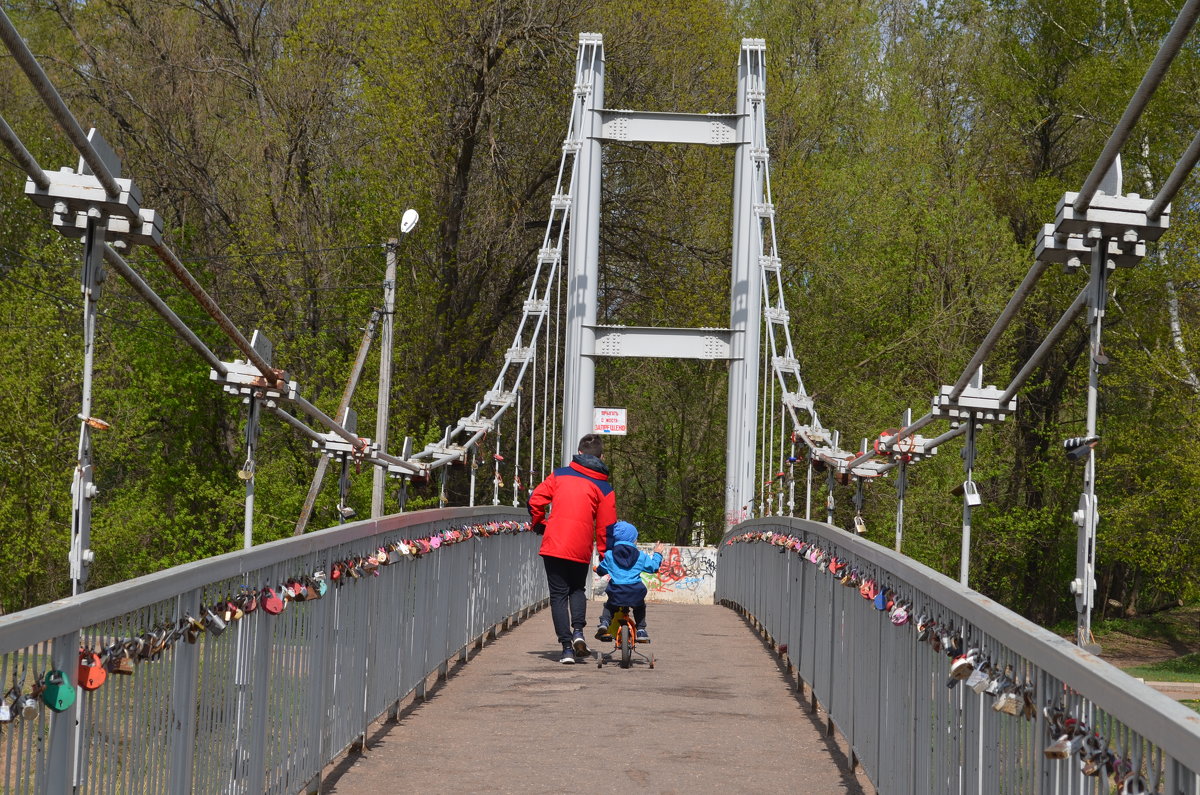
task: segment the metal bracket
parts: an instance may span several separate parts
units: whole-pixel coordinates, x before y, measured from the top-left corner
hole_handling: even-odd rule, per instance
[[[931,413],[936,416],[943,416],[962,419],[974,418],[976,422],[987,423],[1003,422],[1007,415],[1014,413],[1016,408],[1016,397],[1011,398],[1006,402],[1000,403],[1004,392],[992,384],[982,387],[971,386],[964,389],[956,400],[950,397],[953,387],[949,385],[941,385],[939,394],[932,399]]]
[[[104,160],[121,190],[116,198],[110,198],[98,179],[81,158],[76,170],[65,167],[56,172],[44,172],[50,184],[44,190],[29,178],[25,185],[25,194],[37,205],[51,212],[52,226],[65,236],[77,239],[84,237],[90,212],[98,212],[107,240],[116,248],[125,248],[134,244],[161,244],[163,222],[157,211],[141,207],[142,195],[131,179],[120,178],[121,161],[97,130],[91,129],[87,138]]]
[[[1133,193],[1122,195],[1096,194],[1085,212],[1078,212],[1073,205],[1079,194],[1067,191],[1057,205],[1055,222],[1044,226],[1037,242],[1035,256],[1038,261],[1061,263],[1069,273],[1079,268],[1086,257],[1090,257],[1092,248],[1101,239],[1106,240],[1106,251],[1109,267],[1133,267],[1143,259],[1146,253],[1145,242],[1158,240],[1170,226],[1170,209],[1169,205],[1157,218],[1151,218],[1146,214],[1153,201]]]

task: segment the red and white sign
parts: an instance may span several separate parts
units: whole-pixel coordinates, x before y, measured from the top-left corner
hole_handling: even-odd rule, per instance
[[[621,435],[627,435],[627,411],[623,408],[594,408],[594,425],[593,432],[598,434]]]

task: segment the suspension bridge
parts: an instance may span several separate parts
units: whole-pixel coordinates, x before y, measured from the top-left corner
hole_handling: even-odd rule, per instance
[[[1200,0],[1188,0],[1079,191],[1066,193],[1039,237],[1032,266],[960,375],[934,388],[927,412],[848,449],[820,420],[793,348],[770,182],[765,41],[742,41],[733,113],[692,114],[605,108],[604,45],[600,34],[580,35],[571,110],[537,266],[515,334],[491,389],[433,445],[388,444],[386,407],[391,385],[382,374],[376,437],[360,437],[350,402],[377,324],[383,351],[390,350],[391,304],[371,322],[340,405],[332,417],[304,397],[302,381],[277,363],[268,337],[238,329],[165,241],[162,224],[99,131],[84,131],[2,9],[0,37],[81,159],[76,167],[45,171],[3,118],[0,139],[27,176],[25,192],[61,234],[81,240],[84,357],[70,557],[72,597],[0,619],[0,741],[5,792],[294,792],[382,786],[555,789],[615,770],[635,785],[664,789],[777,789],[919,793],[1200,793],[1200,716],[1105,664],[1087,649],[1095,586],[1095,451],[1106,280],[1116,267],[1135,267],[1169,226],[1171,202],[1200,156],[1199,133],[1153,198],[1124,191],[1119,153],[1200,13]],[[716,607],[664,608],[657,671],[585,673],[553,664],[527,619],[546,603],[546,588],[521,496],[593,426],[596,359],[607,355],[689,358],[728,361],[726,532],[718,551]],[[208,366],[213,383],[247,404],[245,549],[91,591],[92,431],[106,424],[92,413],[92,373],[97,311],[106,267],[116,271]],[[976,434],[1012,416],[1022,384],[1081,313],[1090,330],[1086,435],[1070,441],[1068,453],[1087,461],[1077,508],[1078,546],[1076,644],[1069,643],[968,588],[972,511],[981,501],[973,480]],[[597,324],[602,147],[611,140],[721,147],[734,158],[730,308],[728,328],[634,328]],[[962,565],[956,582],[902,555],[906,471],[963,436]],[[253,545],[257,428],[271,417],[305,437],[322,457],[295,538]],[[987,358],[1051,263],[1087,277],[1053,329],[1004,388],[982,382]],[[167,304],[127,260],[139,244],[155,253],[245,358],[223,362]],[[865,481],[894,474],[899,482],[894,550],[832,525],[836,489],[849,488],[860,512]],[[303,534],[327,462],[339,464],[342,518],[355,519],[346,497],[350,466],[370,466],[375,474],[371,517]],[[593,730],[625,695],[682,718],[672,729],[673,748],[632,708],[618,713],[631,732]],[[369,763],[330,779],[329,766],[373,743],[387,718],[409,730],[372,773]],[[443,506],[406,512],[406,486],[415,480],[442,482]],[[454,464],[464,464],[466,506],[448,506],[446,483]],[[826,522],[813,520],[814,473],[825,478]],[[388,476],[402,481],[400,504],[389,512],[382,488]],[[484,440],[509,443],[510,456],[481,456]],[[434,689],[465,663],[460,689]],[[596,735],[606,753],[573,756]],[[503,783],[467,769],[508,771]],[[395,284],[395,245],[389,249],[388,283]],[[839,753],[866,783],[833,762]]]

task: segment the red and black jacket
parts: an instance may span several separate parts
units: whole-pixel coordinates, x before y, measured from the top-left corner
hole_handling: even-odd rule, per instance
[[[617,521],[614,489],[608,480],[608,471],[599,459],[591,456],[576,455],[569,466],[557,469],[534,489],[527,503],[533,524],[545,523],[545,530],[539,555],[591,564],[593,544],[602,557],[606,549],[608,529]]]

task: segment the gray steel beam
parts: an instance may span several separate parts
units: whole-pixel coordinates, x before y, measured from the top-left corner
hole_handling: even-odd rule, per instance
[[[1159,218],[1172,201],[1184,181],[1200,158],[1200,131],[1198,131],[1155,197],[1146,211],[1147,217],[1152,220]]]
[[[33,157],[24,146],[17,135],[4,119],[0,116],[0,142],[3,142],[19,165],[40,190],[48,191],[51,185],[50,180]]]
[[[264,361],[248,340],[236,327],[231,320],[208,294],[169,247],[161,242],[151,246],[169,270],[185,287],[247,358],[264,376],[279,381],[281,385],[285,374]]]
[[[950,394],[951,400],[957,400],[975,375],[986,358],[994,348],[1000,336],[1007,327],[1027,296],[1032,290],[1044,272],[1048,263],[1039,261],[1034,263],[1017,289],[1011,297],[1002,312],[952,388]]]
[[[595,349],[589,353],[596,356],[678,358],[710,360],[732,358],[731,347],[732,330],[716,328],[677,328],[610,326],[594,326]]]
[[[761,252],[761,229],[754,226],[762,222],[755,216],[755,205],[762,202],[762,184],[758,178],[751,143],[738,144],[735,159],[732,248],[730,327],[732,331],[728,390],[725,512],[727,525],[739,522],[754,500],[754,459],[757,448],[758,370],[761,343],[762,289],[758,259]],[[765,68],[763,62],[765,47],[761,40],[744,39],[740,53],[737,95],[738,141],[748,141],[752,139],[754,120],[750,114],[762,112]]]
[[[1172,27],[1110,136],[1105,146],[1075,199],[1074,204],[1076,211],[1082,212],[1087,209],[1105,177],[1139,118],[1200,14],[1200,0],[1188,0],[1181,9]]]
[[[122,191],[108,165],[93,146],[85,133],[13,25],[7,14],[0,7],[0,36],[57,122],[100,183],[109,198],[116,198]]]
[[[1077,296],[1071,305],[1065,312],[1043,341],[1023,366],[1002,395],[1000,399],[1001,404],[1007,403],[1021,388],[1035,367],[1044,359],[1046,355],[1062,336],[1070,325],[1087,304],[1089,288],[1084,288]]]
[[[739,116],[732,114],[703,114],[603,109],[598,112],[601,118],[599,137],[612,141],[690,144],[707,145],[731,145],[749,142],[744,138],[738,137]]]
[[[128,264],[116,250],[106,244],[104,250],[104,258],[126,281],[176,332],[185,342],[203,358],[210,367],[222,375],[227,374],[227,369],[223,363],[149,286]]]
[[[577,146],[575,176],[571,189],[569,270],[566,282],[566,322],[564,368],[563,427],[561,445],[561,459],[564,467],[576,451],[579,439],[593,429],[595,370],[595,361],[584,352],[595,347],[592,328],[596,323],[599,270],[599,237],[601,184],[602,180],[600,130],[604,91],[604,66],[602,38],[597,34],[580,34],[580,46],[582,51],[575,82],[580,114],[576,134]]]

